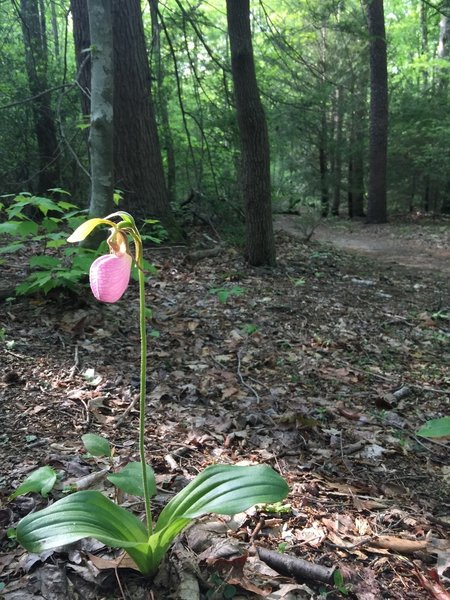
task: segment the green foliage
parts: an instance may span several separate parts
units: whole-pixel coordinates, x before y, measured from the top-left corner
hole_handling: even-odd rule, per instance
[[[259,330],[259,327],[257,325],[250,323],[246,323],[241,326],[241,330],[249,336],[255,333]]]
[[[227,599],[231,599],[235,597],[238,592],[237,588],[233,585],[230,585],[219,576],[218,573],[212,573],[208,581],[208,582],[211,587],[206,594],[206,597],[208,600],[212,600],[220,598]]]
[[[88,453],[96,457],[112,457],[113,452],[111,447],[108,441],[103,437],[97,434],[87,433],[82,436],[82,441]]]
[[[426,422],[425,425],[418,430],[417,435],[427,438],[450,438],[450,416],[446,416],[441,418],[432,420]]]
[[[50,466],[44,466],[31,473],[24,481],[14,492],[10,497],[11,500],[21,495],[31,492],[38,493],[45,497],[46,497],[53,488],[56,482],[57,478],[56,472]]]
[[[16,530],[17,540],[30,552],[39,553],[45,550],[74,542],[85,537],[93,537],[112,547],[123,548],[135,562],[141,572],[145,574],[154,573],[173,539],[194,519],[210,512],[229,515],[244,511],[255,504],[281,500],[289,491],[285,481],[268,466],[262,465],[244,467],[231,465],[214,465],[208,467],[170,501],[162,511],[149,537],[145,526],[136,516],[117,505],[97,491],[85,491],[77,492],[36,513],[32,513],[21,520]]]
[[[154,244],[160,244],[164,241],[168,239],[169,236],[167,231],[161,224],[158,220],[152,219],[147,219],[143,221],[143,225],[141,233],[141,237],[144,242],[150,242]]]
[[[85,277],[93,260],[102,249],[95,251],[85,248],[61,248],[67,244],[67,231],[76,227],[85,217],[85,211],[81,211],[72,203],[64,199],[58,200],[22,193],[16,196],[7,195],[0,215],[4,220],[0,225],[0,233],[12,241],[0,248],[0,254],[9,255],[29,249],[34,252],[37,247],[40,251],[29,259],[29,274],[16,288],[16,295],[30,295],[38,293],[46,294],[56,288],[75,289]],[[63,190],[56,189],[52,192],[64,195],[69,194]]]
[[[108,476],[107,479],[117,487],[128,494],[143,497],[145,496],[142,480],[142,466],[140,462],[131,462],[118,472]],[[154,473],[150,466],[146,464],[148,493],[149,497],[156,495],[156,483]]]
[[[245,292],[244,288],[238,286],[234,286],[230,288],[223,287],[217,288],[212,288],[208,293],[216,295],[218,299],[221,303],[225,303],[231,297],[236,297],[241,296]]]

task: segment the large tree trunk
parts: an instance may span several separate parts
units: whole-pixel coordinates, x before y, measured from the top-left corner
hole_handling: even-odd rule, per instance
[[[227,0],[227,16],[231,55],[231,61],[237,116],[240,135],[243,169],[242,173],[246,223],[246,238],[248,259],[251,265],[274,265],[276,259],[271,206],[270,157],[267,124],[258,89],[254,64],[249,11],[249,0]]]
[[[367,11],[370,41],[370,86],[371,90],[370,109],[369,167],[370,171],[369,180],[369,191],[367,217],[367,223],[383,223],[387,221],[387,197],[386,182],[387,160],[388,114],[387,58],[383,0],[367,0]]]
[[[141,219],[156,217],[166,224],[172,224],[170,204],[165,181],[161,152],[150,89],[151,85],[150,71],[147,56],[140,4],[139,0],[113,0],[114,68],[115,97],[114,102],[115,124],[114,147],[115,157],[114,162],[115,186],[124,191],[124,200],[120,207],[133,213],[136,218]]]
[[[88,0],[90,30],[92,74],[91,83],[91,115],[89,140],[91,164],[91,195],[89,213],[90,217],[103,217],[113,211],[113,64],[113,42],[111,5],[110,0]]]
[[[51,104],[51,94],[45,91],[48,89],[47,73],[47,48],[45,28],[45,15],[40,12],[37,0],[21,0],[20,4],[23,36],[25,51],[27,73],[30,91],[33,98],[33,107],[36,137],[39,156],[39,170],[37,188],[38,193],[43,194],[50,188],[59,187],[58,145],[55,124]]]

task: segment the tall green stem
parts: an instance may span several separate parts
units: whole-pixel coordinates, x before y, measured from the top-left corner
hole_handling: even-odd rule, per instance
[[[142,478],[144,490],[144,497],[147,525],[149,535],[151,535],[153,530],[151,507],[150,498],[147,481],[147,474],[145,454],[145,425],[146,403],[146,386],[147,364],[147,341],[146,318],[145,293],[145,281],[143,269],[142,252],[142,242],[139,235],[133,235],[137,248],[137,258],[139,290],[140,330],[141,349],[140,366],[140,392],[139,415],[139,451],[142,470]]]

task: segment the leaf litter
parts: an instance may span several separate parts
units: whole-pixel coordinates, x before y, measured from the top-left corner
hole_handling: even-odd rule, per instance
[[[290,494],[284,505],[258,508],[233,518],[208,518],[193,526],[175,545],[154,581],[144,581],[118,553],[90,540],[37,557],[30,556],[7,537],[7,530],[29,511],[46,506],[49,501],[34,493],[11,500],[9,496],[37,468],[48,465],[58,474],[51,496],[57,498],[68,488],[90,485],[111,495],[112,489],[105,474],[137,458],[137,429],[139,382],[138,307],[136,290],[132,288],[118,305],[100,305],[83,293],[78,297],[23,298],[0,305],[0,326],[6,331],[2,346],[1,421],[0,592],[6,600],[33,598],[211,598],[425,598],[448,598],[450,581],[449,505],[450,475],[448,441],[421,438],[415,434],[425,421],[447,415],[450,397],[449,360],[450,356],[449,279],[443,273],[384,264],[315,243],[305,244],[282,232],[277,235],[279,260],[276,270],[249,268],[234,249],[191,263],[180,248],[149,249],[147,258],[158,266],[158,276],[151,279],[146,289],[151,312],[147,405],[146,449],[158,486],[154,504],[156,512],[201,469],[214,462],[268,462],[278,469],[290,484]],[[80,438],[87,433],[102,434],[114,448],[113,458],[88,456]],[[117,501],[142,513],[142,502],[130,494],[120,492]],[[276,566],[263,562],[275,552]]]

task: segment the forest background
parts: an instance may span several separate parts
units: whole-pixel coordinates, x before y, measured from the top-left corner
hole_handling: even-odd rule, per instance
[[[168,205],[177,217],[183,206],[191,209],[221,234],[236,240],[243,237],[242,169],[239,131],[236,118],[225,2],[216,1],[189,3],[178,0],[134,2],[113,2],[114,64],[114,186],[124,198],[121,207],[142,218],[161,217]],[[383,151],[371,137],[371,43],[369,10],[375,6],[383,18],[383,2],[333,1],[319,2],[281,0],[251,3],[250,21],[256,74],[269,132],[272,203],[280,209],[318,205],[323,215],[365,216],[367,197],[371,164]],[[50,188],[69,191],[75,204],[84,209],[89,203],[90,175],[88,144],[90,88],[89,22],[86,1],[16,0],[1,3],[0,122],[1,193],[48,195]],[[386,190],[388,212],[450,212],[450,180],[446,147],[449,127],[448,92],[448,28],[449,2],[388,0],[384,1],[389,99],[389,116]],[[165,171],[163,179],[157,174],[159,162]],[[385,176],[374,173],[378,183]]]

